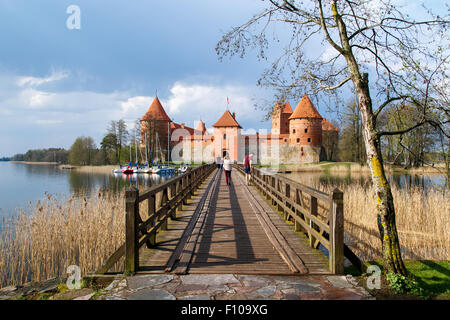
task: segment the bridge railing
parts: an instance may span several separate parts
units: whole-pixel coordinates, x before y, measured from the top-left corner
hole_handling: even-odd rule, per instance
[[[321,243],[329,251],[329,268],[331,273],[336,274],[343,274],[344,270],[344,223],[343,200],[343,192],[336,188],[329,194],[325,193],[276,174],[270,173],[262,169],[253,167],[252,170],[251,180],[254,184],[261,192],[279,211],[283,213],[285,220],[294,220],[295,231],[303,231],[309,239],[309,245],[313,248],[318,248]],[[243,173],[243,166],[238,164],[237,168]]]
[[[179,176],[172,178],[163,184],[152,187],[147,191],[140,194],[137,188],[130,188],[125,191],[126,210],[125,223],[125,243],[114,252],[109,258],[95,273],[98,274],[104,274],[116,264],[121,257],[125,255],[125,273],[130,274],[135,273],[139,268],[139,249],[145,244],[149,247],[155,246],[157,232],[167,229],[168,218],[177,219],[177,214],[187,202],[197,188],[209,174],[213,171],[216,166],[215,164],[206,164],[195,168]],[[140,203],[146,201],[147,203],[147,216],[145,220],[141,219],[140,208]]]

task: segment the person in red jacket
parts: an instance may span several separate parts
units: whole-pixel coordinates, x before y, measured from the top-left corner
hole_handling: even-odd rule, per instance
[[[252,163],[253,153],[250,154],[245,156],[244,161],[244,171],[247,185],[250,185],[251,171],[252,167]]]

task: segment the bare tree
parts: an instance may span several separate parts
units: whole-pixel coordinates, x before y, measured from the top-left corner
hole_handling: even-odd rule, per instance
[[[378,223],[383,250],[383,257],[387,271],[403,274],[407,272],[401,257],[400,246],[396,227],[394,203],[389,182],[386,178],[380,144],[380,137],[407,133],[427,123],[439,129],[444,136],[449,137],[448,128],[449,119],[448,98],[448,73],[449,41],[447,32],[449,19],[436,16],[428,8],[421,11],[430,18],[420,21],[412,18],[405,13],[407,9],[398,7],[388,0],[267,0],[267,8],[242,25],[234,28],[223,36],[216,49],[220,58],[226,55],[244,55],[249,47],[257,48],[259,57],[266,58],[270,42],[266,34],[274,34],[272,25],[281,24],[285,40],[287,32],[292,32],[281,54],[263,74],[257,84],[277,88],[281,97],[295,97],[304,93],[331,93],[337,96],[347,84],[352,84],[357,96],[363,127],[363,136],[367,159],[378,202]],[[421,115],[413,125],[396,131],[384,131],[377,126],[377,118],[384,108],[395,102],[412,104]],[[316,52],[321,40],[327,50],[322,56]],[[373,75],[369,84],[369,70]],[[314,47],[314,52],[308,49]]]

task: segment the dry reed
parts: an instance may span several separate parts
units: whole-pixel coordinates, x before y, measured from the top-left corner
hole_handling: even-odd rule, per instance
[[[42,202],[38,201],[33,208],[31,214],[27,214],[23,211],[11,218],[4,218],[0,225],[0,286],[23,284],[30,281],[36,282],[59,276],[65,276],[68,265],[78,265],[81,269],[83,275],[96,270],[124,241],[124,205],[123,192],[119,195],[100,191],[87,198],[72,198],[63,200],[54,198],[50,195]]]
[[[404,259],[416,259],[449,260],[450,238],[450,202],[448,196],[448,190],[442,191],[435,190],[431,188],[427,190],[417,187],[412,187],[406,190],[393,185],[392,190],[396,215],[396,221],[402,253]],[[344,193],[345,243],[351,247],[362,260],[367,261],[381,258],[381,243],[378,230],[376,209],[377,205],[374,188],[371,184],[362,185],[358,184],[342,185],[338,186]],[[335,187],[320,184],[315,187],[329,193]]]

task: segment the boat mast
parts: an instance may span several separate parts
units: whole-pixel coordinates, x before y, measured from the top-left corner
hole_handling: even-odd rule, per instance
[[[148,156],[147,141],[147,136],[145,132],[145,152],[146,162],[148,166]]]
[[[137,145],[136,130],[135,132],[135,146],[136,160],[136,165],[138,162],[138,158]]]
[[[167,163],[169,166],[169,161],[170,145],[170,122],[168,122],[168,142],[167,157]]]

